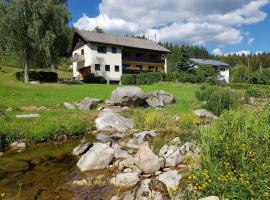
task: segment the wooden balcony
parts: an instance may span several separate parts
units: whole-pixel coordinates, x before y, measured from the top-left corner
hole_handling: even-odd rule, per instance
[[[148,63],[155,63],[164,64],[165,62],[165,60],[161,60],[163,59],[156,57],[158,58],[144,57],[128,56],[122,56],[122,60],[125,61],[139,62]]]

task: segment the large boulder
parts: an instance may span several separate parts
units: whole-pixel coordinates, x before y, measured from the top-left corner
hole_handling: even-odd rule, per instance
[[[176,170],[171,170],[169,171],[164,173],[160,175],[159,175],[157,179],[161,182],[165,184],[169,193],[170,193],[176,190],[182,177]]]
[[[77,164],[81,171],[86,171],[103,169],[107,168],[112,160],[113,160],[114,150],[109,146],[105,144],[101,143],[94,143],[93,147],[90,148],[79,160]]]
[[[75,110],[76,108],[74,104],[68,102],[64,102],[64,104],[63,104],[66,109],[71,110]]]
[[[136,192],[136,200],[163,200],[164,198],[161,192],[150,189],[151,179],[146,179],[142,181],[140,186]]]
[[[119,87],[112,92],[110,99],[110,103],[114,105],[126,106],[130,107],[143,106],[146,104],[146,100],[145,102],[146,97],[142,89],[132,86],[125,86],[123,87]]]
[[[171,104],[176,102],[176,101],[175,97],[171,94],[162,90],[158,91],[155,91],[151,93],[147,94],[147,98],[146,101],[150,107],[162,107],[166,104]]]
[[[107,112],[101,112],[99,116],[95,121],[97,130],[102,131],[113,131],[124,132],[133,127],[134,123],[135,122],[131,119],[126,118],[117,113],[109,111],[105,111]]]
[[[87,110],[94,109],[98,106],[97,105],[103,102],[104,101],[100,99],[90,98],[92,97],[87,97],[85,98],[81,101],[82,102],[76,104],[76,106],[79,108],[77,109],[83,110]]]
[[[160,168],[160,162],[158,156],[153,153],[149,147],[147,142],[141,144],[138,151],[135,156],[134,159],[135,165],[140,169],[146,174],[151,174],[157,172]]]
[[[120,189],[126,189],[134,187],[139,181],[140,180],[138,174],[136,173],[122,173],[120,174],[119,174],[112,178],[110,182],[111,182],[111,184]]]

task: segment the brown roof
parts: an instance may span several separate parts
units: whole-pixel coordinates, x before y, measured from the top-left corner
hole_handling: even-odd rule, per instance
[[[104,33],[100,33],[89,31],[85,31],[77,29],[76,28],[76,32],[87,42],[93,42],[97,43],[108,44],[126,47],[137,48],[142,49],[151,50],[169,53],[170,51],[162,46],[157,44],[154,42],[150,40],[136,38],[124,36],[110,34]]]

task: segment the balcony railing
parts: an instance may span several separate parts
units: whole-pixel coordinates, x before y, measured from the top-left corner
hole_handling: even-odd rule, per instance
[[[85,60],[85,56],[83,55],[76,54],[74,55],[73,56],[71,59],[72,62],[81,62]]]
[[[127,61],[143,62],[152,63],[162,63],[162,64],[166,62],[160,58],[143,57],[129,56],[122,56],[122,60]]]

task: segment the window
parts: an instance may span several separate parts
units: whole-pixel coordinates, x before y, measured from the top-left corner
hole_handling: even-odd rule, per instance
[[[81,50],[81,55],[84,55],[84,49]]]
[[[100,64],[95,64],[95,71],[100,71]]]
[[[110,71],[110,65],[105,65],[105,71]]]
[[[115,72],[119,72],[120,70],[119,66],[116,65],[115,68]]]
[[[117,48],[116,47],[112,47],[112,53],[116,54],[117,52]]]
[[[107,53],[107,48],[104,46],[99,46],[97,47],[98,53]]]
[[[141,53],[136,53],[136,57],[143,57],[143,54]]]

